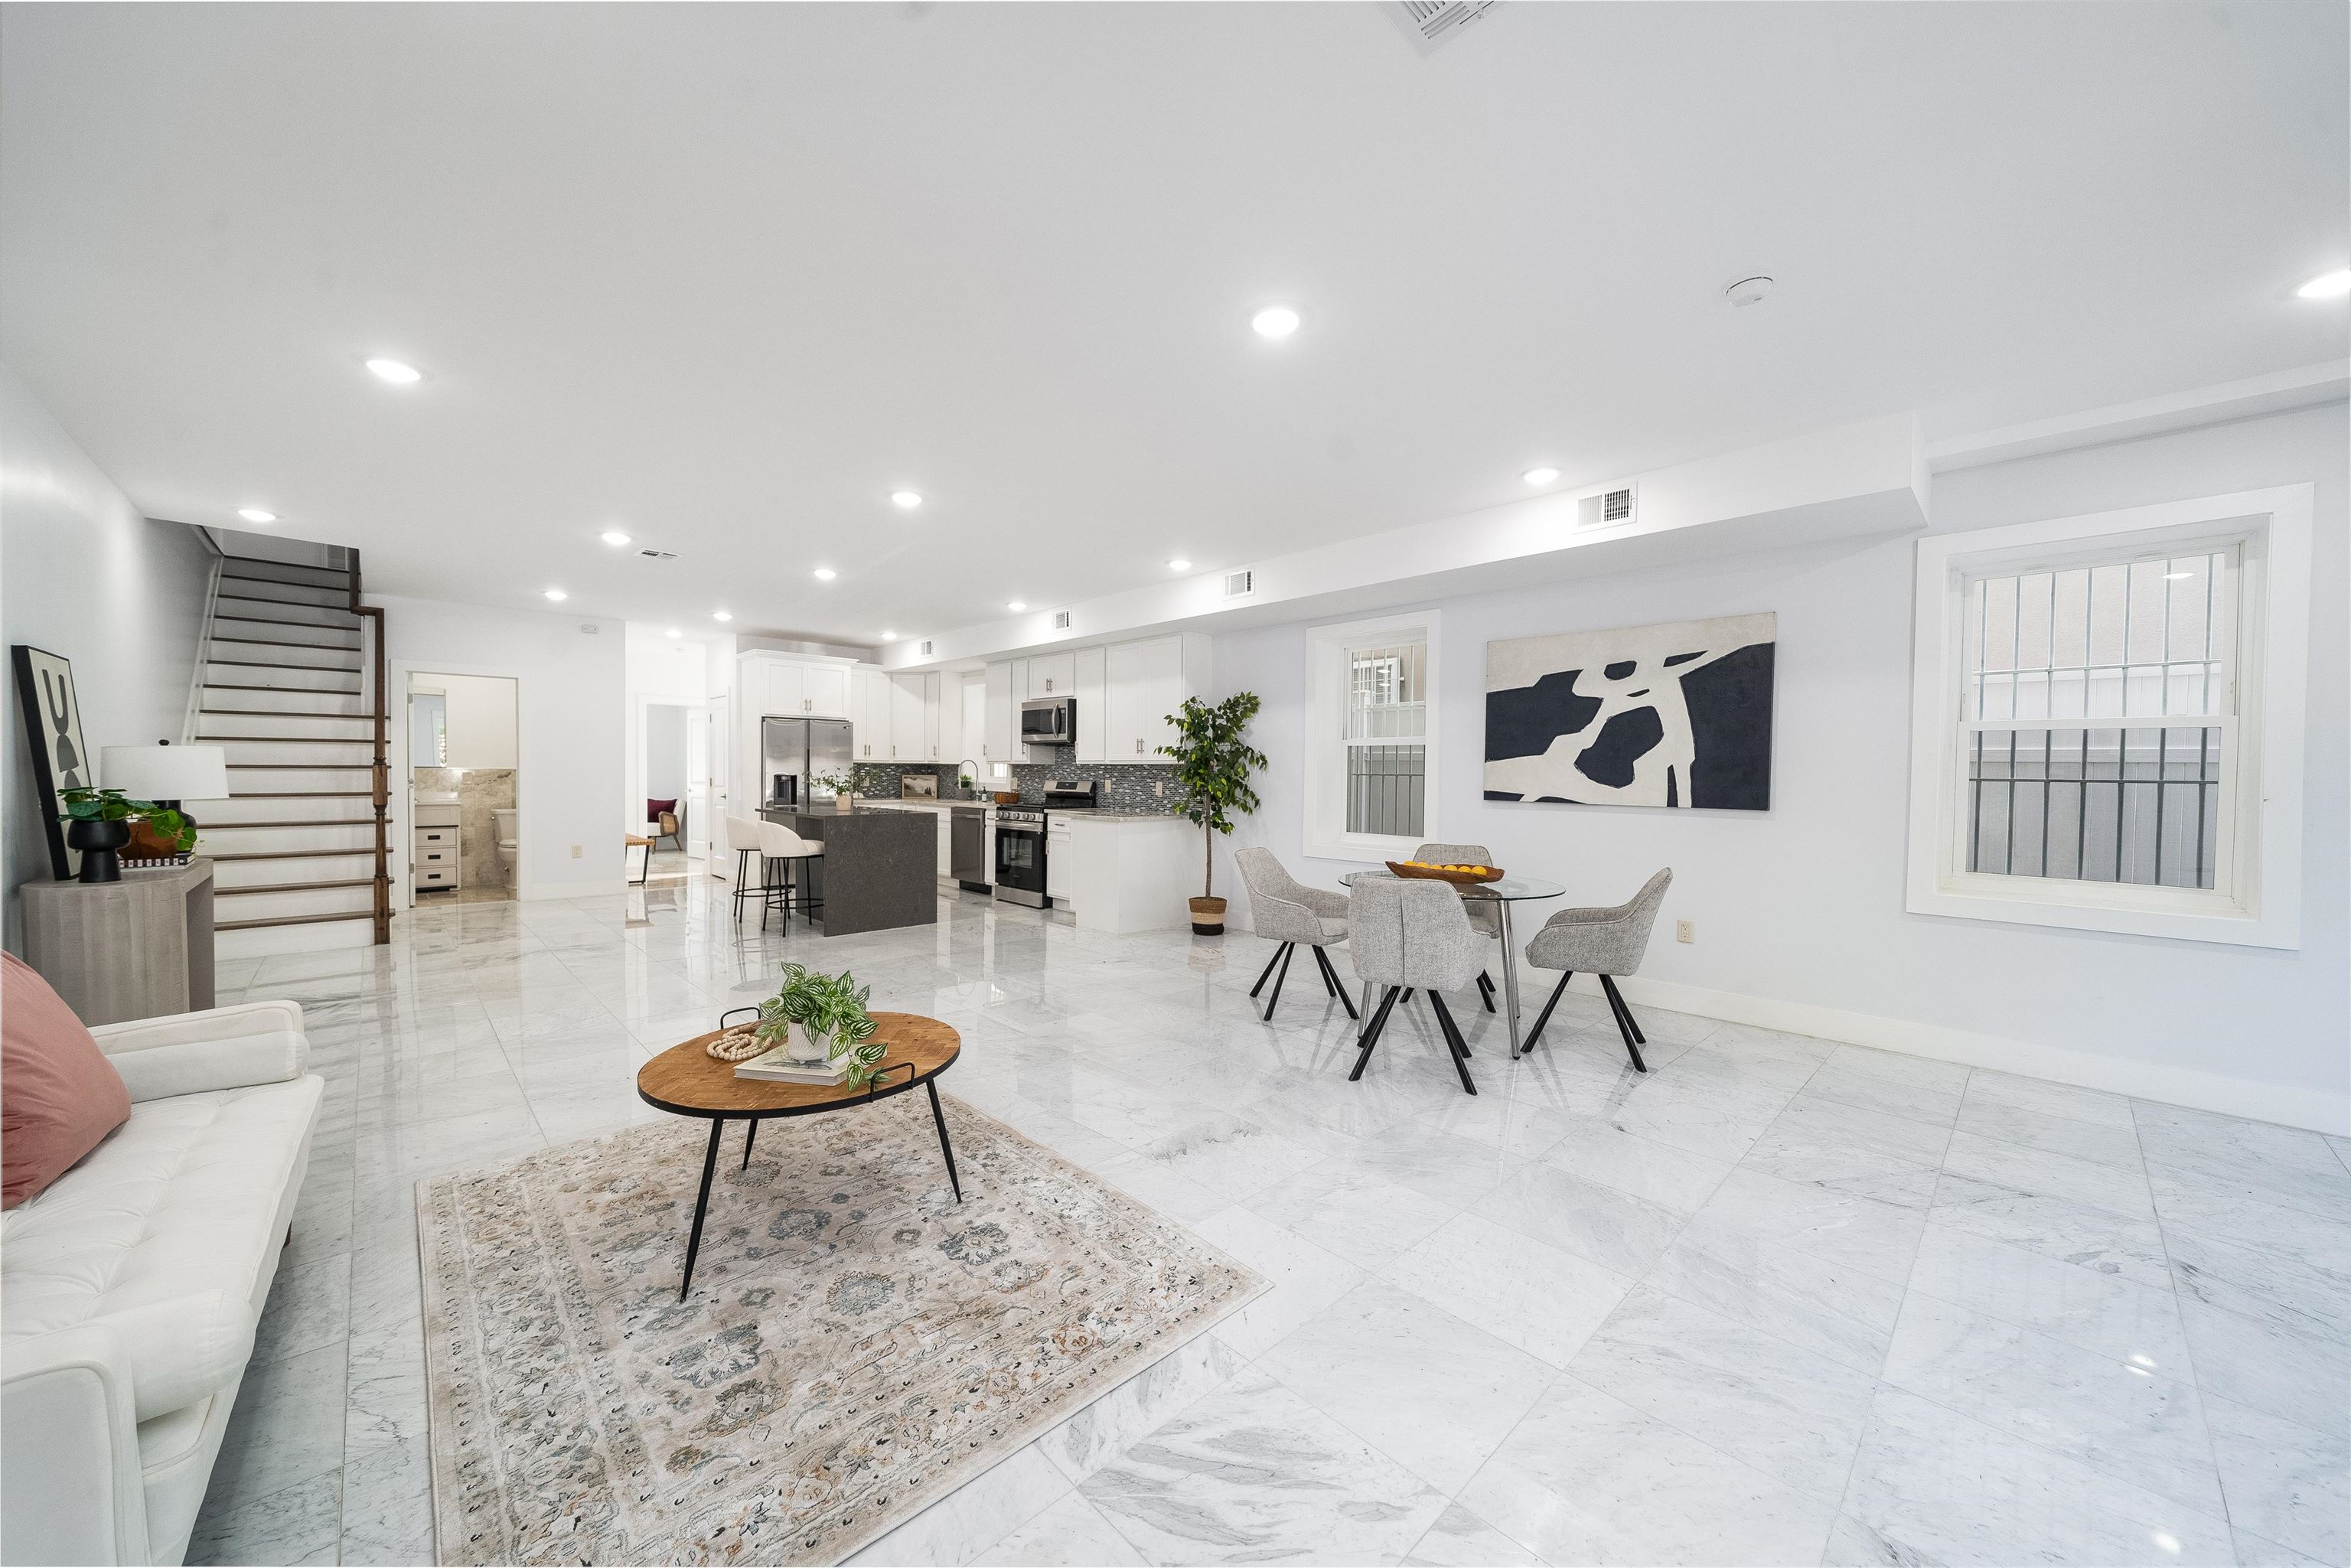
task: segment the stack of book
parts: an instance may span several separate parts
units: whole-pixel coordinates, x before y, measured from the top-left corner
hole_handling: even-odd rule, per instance
[[[804,1063],[792,1061],[788,1054],[788,1047],[778,1046],[760,1055],[737,1063],[734,1074],[739,1078],[835,1087],[846,1082],[847,1061]]]

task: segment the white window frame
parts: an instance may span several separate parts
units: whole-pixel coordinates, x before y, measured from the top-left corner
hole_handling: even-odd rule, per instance
[[[1917,541],[1907,909],[1917,914],[2289,949],[2300,946],[2302,801],[2314,486],[2304,484],[1923,538]],[[2081,557],[2229,545],[2240,548],[2235,647],[2229,670],[2237,696],[2222,767],[2222,832],[2212,890],[1967,872],[1963,705],[1968,581],[1978,577],[2082,565]]]
[[[1364,862],[1407,857],[1424,841],[1429,841],[1439,821],[1441,709],[1440,615],[1433,610],[1316,627],[1308,629],[1309,701],[1302,774],[1306,794],[1303,853],[1315,857]],[[1425,757],[1423,834],[1418,838],[1346,831],[1347,730],[1350,674],[1349,650],[1398,640],[1417,632],[1425,642]]]

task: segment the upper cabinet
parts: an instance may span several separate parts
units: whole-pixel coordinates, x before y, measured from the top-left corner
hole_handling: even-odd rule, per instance
[[[985,669],[985,727],[978,760],[993,762],[1008,762],[1025,759],[1013,750],[1018,732],[1017,701],[1012,685],[1014,667],[1010,662],[989,663]]]
[[[1074,759],[1081,765],[1106,761],[1106,648],[1093,647],[1076,651],[1073,656],[1074,675],[1072,690],[1076,704]]]
[[[747,721],[765,716],[815,716],[852,719],[851,663],[804,658],[758,650],[743,653],[738,661]]]
[[[892,692],[890,743],[892,759],[899,762],[940,760],[940,676],[935,673],[901,674],[889,677]]]
[[[808,711],[811,716],[835,717],[852,716],[850,666],[841,664],[812,664],[807,667],[806,691],[809,701]]]
[[[1056,758],[1056,749],[1019,746],[1019,704],[1023,699],[1075,697],[1076,736],[1069,758],[1073,763],[1170,763],[1156,748],[1174,741],[1176,731],[1165,716],[1179,709],[1185,698],[1206,692],[1209,671],[1210,641],[1203,634],[1186,633],[996,663],[987,665],[987,759],[1011,761]]]
[[[878,670],[861,667],[852,673],[850,702],[854,760],[861,762],[885,762],[892,759],[893,685],[890,676]]]
[[[1026,696],[1030,700],[1073,695],[1075,681],[1075,653],[1062,653],[1058,654],[1033,655],[1027,661]]]

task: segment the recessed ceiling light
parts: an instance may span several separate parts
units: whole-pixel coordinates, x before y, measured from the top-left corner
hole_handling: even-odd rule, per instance
[[[390,383],[402,385],[412,384],[423,380],[423,373],[413,367],[398,361],[378,358],[366,361],[366,368],[381,379]]]
[[[883,630],[880,634],[882,641],[885,643],[893,642],[897,635],[894,631]]]
[[[682,628],[672,627],[665,630],[664,634],[667,638],[674,639],[682,637]]]
[[[1559,478],[1561,471],[1555,467],[1546,465],[1535,467],[1525,472],[1521,477],[1528,485],[1538,486],[1552,484]]]
[[[893,493],[891,499],[899,508],[910,510],[919,507],[923,503],[924,497],[918,493],[909,490],[900,490]]]
[[[2324,299],[2340,298],[2351,293],[2351,269],[2340,269],[2314,277],[2296,289],[2297,297],[2311,299]]]
[[[1301,324],[1298,310],[1289,307],[1277,305],[1261,308],[1251,317],[1251,326],[1259,336],[1274,340],[1285,339],[1294,333]]]
[[[832,581],[837,576],[835,570],[826,567],[820,567],[813,570],[813,575],[819,581]]]
[[[1179,572],[1190,570],[1192,564],[1189,560],[1178,558],[1168,560],[1166,564],[1169,570]]]
[[[567,592],[559,589],[551,588],[544,591],[544,597],[550,601],[561,601],[568,598]]]
[[[728,622],[733,619],[731,612],[722,610],[713,612],[712,619],[721,622]]]
[[[1735,308],[1749,307],[1763,299],[1773,287],[1774,279],[1768,276],[1757,275],[1742,278],[1729,285],[1724,291],[1726,299]]]
[[[238,509],[237,515],[246,521],[256,524],[269,524],[278,520],[276,514],[258,507],[244,507]]]
[[[1025,612],[1027,607],[1024,601],[1008,601],[1007,607],[1008,611],[1017,613]]]
[[[631,536],[617,530],[606,530],[601,536],[602,541],[611,547],[617,548],[625,546],[631,542]]]

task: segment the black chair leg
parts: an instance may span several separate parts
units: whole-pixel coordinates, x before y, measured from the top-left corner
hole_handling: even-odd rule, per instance
[[[1600,979],[1618,1024],[1623,1040],[1636,1071],[1644,1073],[1647,1071],[1638,1047],[1646,1041],[1630,1012],[1629,1007],[1625,1003],[1611,977],[1603,974]]]
[[[1468,1067],[1468,1047],[1440,994],[1433,988],[1428,993],[1432,1006],[1446,1038],[1465,1092],[1475,1095],[1478,1092]]]
[[[1323,948],[1316,945],[1313,951],[1330,994],[1341,1001],[1351,1019],[1360,1021],[1360,1017],[1353,1001],[1348,996],[1345,988],[1339,981]]]
[[[1545,1004],[1533,1027],[1521,1046],[1521,1051],[1531,1051],[1540,1039],[1548,1021],[1572,977],[1573,971],[1562,973],[1557,985]]]
[[[1372,1051],[1384,1027],[1398,996],[1398,988],[1389,987],[1384,991],[1380,1004],[1361,1037],[1358,1061],[1349,1075],[1349,1082],[1358,1081],[1367,1066]]]
[[[1486,1010],[1490,1014],[1496,1012],[1494,984],[1489,974],[1481,970],[1477,977],[1478,988]]]
[[[1264,1020],[1270,1021],[1280,997],[1294,949],[1294,944],[1285,944],[1282,951],[1280,967],[1275,977],[1272,991],[1263,1016]]]
[[[1290,944],[1285,942],[1279,945],[1249,995],[1253,998],[1259,995],[1273,973],[1275,967],[1288,953]]]

